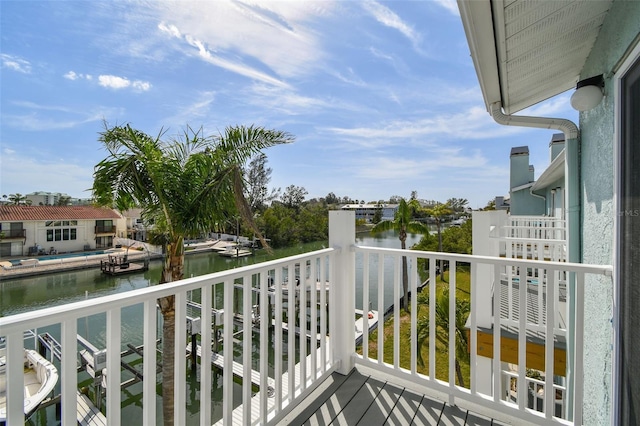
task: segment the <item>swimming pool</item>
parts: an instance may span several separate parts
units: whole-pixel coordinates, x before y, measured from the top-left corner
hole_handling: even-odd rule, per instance
[[[50,260],[63,259],[77,257],[82,257],[94,255],[99,255],[107,253],[103,250],[98,251],[82,252],[75,253],[71,253],[56,255],[45,256],[41,256],[33,257],[39,261]],[[20,260],[10,260],[15,265],[20,265]]]

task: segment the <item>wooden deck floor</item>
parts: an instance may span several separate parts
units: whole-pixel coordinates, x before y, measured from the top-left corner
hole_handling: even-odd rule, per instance
[[[334,373],[330,380],[331,384],[314,397],[312,402],[292,420],[286,423],[293,425],[361,425],[365,426],[388,425],[502,425],[504,424],[414,392],[408,389],[374,378],[355,369],[347,376]]]

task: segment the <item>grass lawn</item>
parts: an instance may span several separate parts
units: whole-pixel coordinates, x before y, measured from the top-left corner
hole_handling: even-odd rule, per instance
[[[403,368],[410,369],[411,344],[410,339],[410,313],[400,310],[400,356],[399,365]],[[443,343],[436,338],[436,358],[435,362],[436,378],[441,380],[448,381],[449,368],[448,343]],[[394,320],[392,316],[384,324],[384,362],[394,365],[393,355]],[[456,273],[456,297],[461,299],[470,301],[470,273],[466,267]],[[370,359],[377,359],[378,353],[378,340],[379,328],[370,334],[368,350]],[[417,365],[417,372],[428,376],[429,354],[428,339],[421,348],[424,366]],[[465,383],[465,387],[469,387],[470,368],[468,359],[460,359],[461,368]],[[436,292],[449,287],[449,271],[445,271],[443,282],[438,275],[436,283]],[[417,318],[428,316],[429,308],[428,304],[422,303],[419,296]],[[362,355],[362,348],[358,346],[357,352]],[[427,285],[423,290],[427,295],[429,290]]]

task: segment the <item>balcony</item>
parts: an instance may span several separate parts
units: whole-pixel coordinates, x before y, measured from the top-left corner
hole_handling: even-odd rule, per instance
[[[20,239],[26,239],[26,230],[24,229],[8,229],[6,230],[0,231],[3,240]]]
[[[553,217],[541,216],[512,216],[503,211],[489,212],[491,217],[490,222],[482,239],[487,243],[491,240],[498,242],[498,246],[493,249],[492,255],[510,258],[556,261],[567,261],[567,241],[566,220]]]
[[[95,226],[95,234],[98,235],[107,234],[111,234],[115,235],[116,231],[116,227],[115,225],[113,226]]]
[[[120,353],[128,342],[123,340],[122,310],[139,309],[143,317],[139,339],[145,348],[157,347],[156,299],[175,295],[177,324],[190,324],[175,330],[175,424],[185,424],[187,413],[186,353],[194,350],[203,361],[199,378],[199,395],[212,395],[212,369],[222,369],[222,390],[218,400],[199,398],[199,424],[275,424],[301,418],[304,413],[343,410],[337,399],[326,396],[333,383],[345,374],[355,378],[366,372],[371,380],[390,384],[375,394],[384,399],[384,389],[404,388],[395,407],[414,406],[417,394],[421,401],[434,401],[450,413],[471,410],[466,416],[488,417],[504,423],[582,424],[583,381],[582,352],[584,329],[583,290],[592,279],[610,281],[612,267],[492,256],[463,255],[356,246],[354,212],[330,212],[330,248],[314,252],[128,292],[1,318],[0,331],[6,342],[7,424],[24,424],[22,363],[25,332],[56,326],[60,334],[59,360],[61,424],[75,426],[84,397],[78,393],[78,322],[99,313],[105,322],[106,354]],[[456,299],[465,292],[470,295],[470,312],[465,324],[468,340],[467,348],[437,332],[437,310],[420,304],[418,299],[436,300],[436,263],[446,261],[449,271],[464,270],[471,276],[468,285],[449,273],[448,336],[456,336]],[[110,425],[123,424],[121,403],[122,357],[108,355],[102,373],[104,412]],[[154,350],[143,350],[142,355],[142,424],[156,424],[157,360]],[[421,286],[423,296],[410,298],[408,314],[401,309],[403,256],[407,259],[410,294],[416,295]],[[469,373],[464,387],[456,382],[456,357],[462,354],[468,353]],[[421,357],[416,341],[428,330]],[[378,326],[377,318],[389,320],[374,334],[365,332]],[[533,354],[529,348],[533,338],[541,349]],[[222,298],[222,309],[213,309],[213,299]],[[567,294],[575,301],[575,311],[568,309]],[[188,345],[188,330],[200,335]],[[222,405],[216,418],[212,413],[212,404]],[[375,404],[365,405],[365,414],[380,407]],[[401,345],[401,336],[408,336],[409,345]],[[505,293],[512,304],[504,310]],[[506,345],[507,335],[516,344]],[[532,377],[530,370],[535,368],[540,373]]]

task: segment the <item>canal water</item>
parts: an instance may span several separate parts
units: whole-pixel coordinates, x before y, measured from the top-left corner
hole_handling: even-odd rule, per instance
[[[7,316],[57,305],[124,292],[157,284],[160,280],[162,261],[152,261],[148,271],[117,277],[103,275],[99,269],[93,269],[56,273],[19,279],[0,281],[0,316]],[[276,249],[272,255],[260,250],[253,256],[237,259],[224,258],[213,252],[185,256],[185,277],[191,277],[321,249],[327,246],[327,241],[304,244],[284,249]],[[122,327],[121,340],[123,344],[142,345],[142,306],[134,306],[122,310]],[[142,384],[138,383],[122,391],[122,417],[128,425],[142,424]],[[105,338],[106,331],[105,314],[87,317],[78,322],[78,333],[100,349],[106,347]],[[194,372],[190,368],[187,374],[187,424],[199,424],[199,392],[200,372],[199,365]],[[359,233],[356,238],[357,244],[377,247],[400,248],[400,242],[396,233],[392,231],[373,236],[368,233]],[[212,373],[212,419],[220,419],[222,414],[222,374],[214,369]],[[40,425],[61,424],[53,406],[39,410],[28,420],[27,424]],[[393,286],[393,268],[385,268],[385,308],[392,304]],[[91,377],[86,373],[79,373],[78,384],[90,393],[93,389]],[[377,308],[377,282],[371,280],[370,297],[373,309]],[[357,256],[356,263],[357,282],[361,282],[362,272],[362,258]],[[420,241],[420,235],[409,234],[406,247],[410,247]],[[49,332],[55,337],[59,337],[59,327],[51,327],[45,330],[41,329],[37,333]],[[376,280],[377,259],[370,262],[370,276]],[[234,401],[241,401],[241,384],[235,384]],[[357,300],[362,300],[362,286],[356,289]],[[161,397],[158,395],[158,419],[161,419]],[[259,336],[254,336],[254,345],[259,346]],[[287,341],[281,343],[286,357]],[[124,372],[123,381],[132,377]],[[389,257],[384,263],[393,262]],[[241,362],[241,353],[236,360]],[[273,368],[273,359],[269,363]]]

